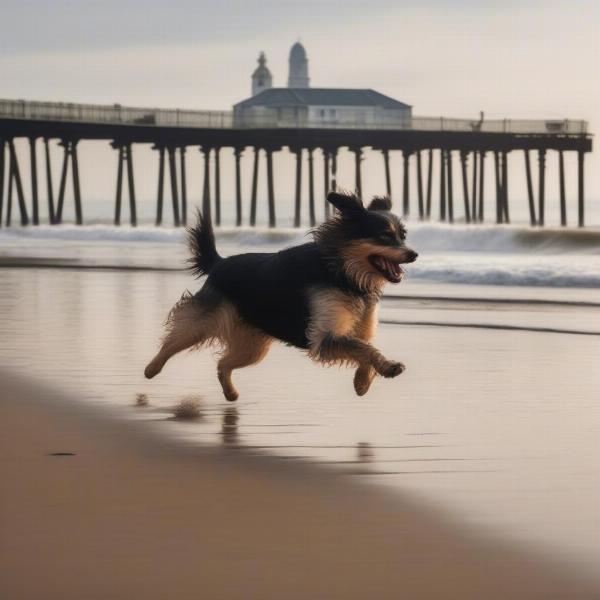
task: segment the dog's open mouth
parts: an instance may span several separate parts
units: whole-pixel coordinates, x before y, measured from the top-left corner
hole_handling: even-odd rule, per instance
[[[395,283],[399,283],[403,278],[405,272],[399,263],[391,260],[381,255],[374,254],[368,257],[369,261],[374,268],[390,282]]]

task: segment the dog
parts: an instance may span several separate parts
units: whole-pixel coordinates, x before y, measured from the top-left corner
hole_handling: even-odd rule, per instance
[[[376,331],[378,303],[386,283],[398,284],[404,276],[402,264],[414,262],[419,255],[405,244],[406,230],[400,219],[391,212],[392,205],[389,197],[375,197],[366,208],[355,194],[330,192],[326,199],[337,209],[333,216],[311,231],[314,241],[272,253],[246,253],[223,258],[217,252],[211,221],[199,214],[197,225],[188,231],[188,241],[192,255],[189,268],[197,277],[208,276],[204,285],[194,296],[187,291],[169,313],[161,348],[145,369],[146,378],[154,378],[173,355],[186,349],[216,344],[222,348],[216,372],[227,401],[236,401],[239,395],[232,381],[232,370],[259,363],[266,355],[273,341],[278,340],[306,351],[310,358],[324,365],[345,364],[355,367],[354,388],[359,397],[366,393],[376,375],[393,379],[406,369],[402,363],[388,359],[370,343]]]

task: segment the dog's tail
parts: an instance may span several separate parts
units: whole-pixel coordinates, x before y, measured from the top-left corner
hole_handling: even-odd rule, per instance
[[[208,274],[222,258],[217,252],[214,233],[210,216],[204,217],[198,210],[196,226],[187,229],[187,238],[188,246],[192,256],[188,259],[189,267],[192,273],[198,277]]]

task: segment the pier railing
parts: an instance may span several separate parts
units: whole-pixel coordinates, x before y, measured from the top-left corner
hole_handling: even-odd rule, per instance
[[[252,117],[245,116],[241,122],[235,119],[232,111],[210,111],[129,107],[118,104],[102,105],[13,100],[0,100],[0,119],[14,119],[95,123],[118,125],[223,129],[240,128],[310,128],[397,130],[468,132],[523,134],[585,135],[588,131],[588,123],[582,120],[554,119],[526,120],[504,119],[490,120],[416,116],[405,122],[334,122],[311,122],[304,119],[276,118],[268,116]]]

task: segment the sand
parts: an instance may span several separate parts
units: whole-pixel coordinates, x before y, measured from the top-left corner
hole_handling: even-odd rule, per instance
[[[600,591],[555,564],[545,563],[541,558],[485,540],[398,495],[353,483],[327,469],[248,455],[241,451],[193,448],[157,435],[152,423],[114,419],[100,409],[86,410],[56,393],[0,372],[1,395],[0,480],[0,598],[7,599],[218,599],[372,598],[443,599],[598,598]]]

